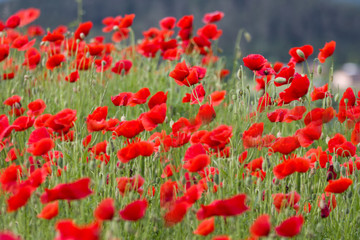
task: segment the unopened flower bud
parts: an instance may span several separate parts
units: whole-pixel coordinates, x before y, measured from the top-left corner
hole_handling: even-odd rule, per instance
[[[76,39],[76,43],[79,44],[80,43],[80,39]]]
[[[333,162],[334,171],[337,173],[340,171],[340,166],[339,162]]]
[[[340,172],[342,176],[346,176],[346,168],[343,166],[340,167]]]
[[[317,70],[317,72],[320,76],[322,72],[322,65],[318,65]]]
[[[113,27],[113,31],[118,31],[119,29],[120,28],[116,25]]]
[[[281,84],[281,83],[285,83],[287,80],[286,79],[282,77],[277,77],[279,78],[275,78],[274,81],[275,82]]]
[[[85,38],[85,34],[84,33],[80,33],[80,38],[83,39]]]
[[[302,50],[298,49],[297,48],[296,52],[299,57],[304,59],[305,57],[304,52]]]
[[[244,35],[245,38],[247,42],[250,42],[252,38],[250,33],[249,32],[245,32]]]
[[[337,92],[334,97],[334,101],[337,102],[339,98],[339,94]]]
[[[126,121],[126,119],[125,115],[122,115],[121,119],[120,120],[122,121]]]
[[[243,79],[242,78],[242,68],[241,66],[237,72],[237,75],[236,75],[239,80]]]
[[[174,123],[175,122],[171,119],[169,124],[170,126],[171,129],[172,127]]]

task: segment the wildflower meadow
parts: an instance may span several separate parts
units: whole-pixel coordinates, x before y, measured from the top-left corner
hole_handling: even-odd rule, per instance
[[[360,234],[360,184],[359,180],[360,160],[358,148],[360,141],[360,92],[352,88],[340,92],[333,83],[335,41],[324,39],[323,49],[314,49],[311,43],[283,50],[289,53],[289,62],[269,62],[264,55],[256,53],[244,55],[239,43],[250,40],[249,32],[239,30],[232,57],[223,57],[217,45],[223,32],[216,24],[225,16],[223,12],[217,11],[204,14],[201,28],[195,29],[193,14],[181,17],[159,16],[159,21],[136,38],[131,27],[137,22],[135,14],[103,18],[102,35],[92,35],[93,22],[81,22],[74,28],[61,25],[54,29],[46,29],[33,23],[41,14],[38,8],[21,9],[0,23],[0,240],[54,239],[58,240],[143,239],[279,239],[284,238],[307,239],[357,239]]]

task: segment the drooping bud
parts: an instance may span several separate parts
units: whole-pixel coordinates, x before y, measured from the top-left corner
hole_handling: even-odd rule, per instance
[[[85,38],[85,34],[84,33],[80,33],[80,38],[83,39]]]
[[[282,77],[277,77],[279,78],[275,78],[274,81],[275,82],[281,84],[281,83],[285,83],[287,80],[286,79]]]
[[[249,32],[245,32],[244,35],[245,38],[247,42],[250,42],[252,38],[250,33]]]
[[[113,31],[118,31],[119,29],[120,28],[116,25],[113,27]]]
[[[122,121],[126,121],[126,119],[125,115],[122,115],[121,119],[120,120]]]
[[[305,56],[303,51],[299,49],[297,49],[296,52],[299,57],[305,59]]]
[[[243,79],[242,78],[242,67],[241,65],[237,72],[237,75],[236,75],[239,80]]]
[[[317,72],[320,76],[322,72],[322,65],[318,65],[317,70]]]

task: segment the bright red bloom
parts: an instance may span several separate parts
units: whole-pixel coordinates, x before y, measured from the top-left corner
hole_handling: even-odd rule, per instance
[[[295,74],[293,79],[289,87],[283,91],[279,93],[279,96],[282,102],[286,104],[298,99],[304,96],[308,91],[309,85],[310,87],[310,82],[307,76],[308,75],[303,76],[299,74]]]
[[[178,189],[178,186],[176,181],[173,181],[169,180],[167,181],[161,185],[160,190],[160,207],[164,207],[169,205],[169,204],[173,203],[176,197],[176,193]]]
[[[301,216],[303,215],[301,215],[297,216],[291,217],[282,222],[280,225],[275,228],[277,235],[284,237],[293,237],[299,234],[301,230],[304,220],[305,219]]]
[[[215,12],[207,13],[205,14],[202,20],[205,24],[207,24],[219,21],[224,17],[224,13],[220,11],[213,11]]]
[[[186,64],[185,59],[183,62],[179,63],[176,65],[174,70],[170,72],[169,76],[173,78],[177,84],[181,86],[184,85],[189,87],[190,86],[195,84],[199,82],[199,78],[197,69],[193,68],[190,70]]]
[[[187,29],[192,28],[193,24],[193,20],[194,16],[192,15],[188,15],[184,16],[178,21],[177,26],[178,27],[182,29]]]
[[[90,182],[90,178],[82,178],[74,182],[59,184],[54,188],[53,189],[49,189],[45,188],[45,192],[41,195],[41,201],[43,204],[51,202],[57,200],[67,200],[69,201],[74,200],[78,200],[86,197],[93,193],[89,187]]]
[[[93,113],[89,114],[87,118],[86,119],[87,129],[89,132],[100,131],[105,129],[107,125],[106,120],[108,112],[108,107],[106,106],[102,107],[99,107],[94,110]]]
[[[284,208],[290,207],[296,209],[294,210],[298,210],[299,208],[298,202],[300,201],[300,196],[296,191],[285,194],[282,193],[272,194],[273,202],[273,204],[278,212]]]
[[[225,125],[221,125],[209,132],[205,132],[203,136],[201,137],[200,142],[205,144],[209,147],[215,150],[222,150],[230,141],[231,136],[232,138],[232,127],[230,126]]]
[[[55,147],[54,141],[50,138],[43,138],[38,141],[32,144],[31,145],[27,150],[29,152],[34,156],[40,156],[45,154]]]
[[[212,218],[206,219],[201,222],[198,226],[197,228],[193,233],[197,235],[199,235],[206,236],[210,234],[214,231],[215,219],[213,216]]]
[[[200,171],[209,164],[210,164],[210,157],[206,154],[205,150],[201,144],[195,144],[188,148],[185,154],[185,159],[184,157],[185,164],[182,166],[190,172],[195,172]]]
[[[185,201],[181,201],[183,202],[178,202],[173,204],[171,208],[166,213],[164,216],[165,224],[166,227],[170,227],[182,221],[191,205]]]
[[[336,113],[336,111],[331,107],[326,108],[328,109],[319,108],[315,108],[308,112],[304,119],[304,123],[307,125],[308,125],[312,122],[321,121],[322,123],[326,123],[332,120],[334,117]]]
[[[67,77],[66,75],[65,80],[72,83],[73,82],[75,82],[79,80],[80,76],[78,70],[77,70],[73,72],[71,72]]]
[[[52,32],[48,32],[47,35],[42,38],[42,41],[55,42],[60,42],[64,40],[65,38],[63,34],[56,32],[50,33]]]
[[[295,47],[290,49],[289,52],[289,53],[296,63],[300,63],[306,60],[313,52],[313,47],[310,45],[305,45],[301,47]],[[303,56],[300,56],[301,55],[300,51],[302,52]],[[300,52],[300,55],[299,54]]]
[[[296,121],[302,119],[303,115],[306,111],[306,107],[302,106],[296,106],[292,109],[276,109],[275,111],[268,113],[267,114],[268,119],[272,122],[285,122],[289,123],[293,121]]]
[[[7,212],[11,212],[15,211],[19,208],[25,205],[26,205],[32,194],[35,189],[31,186],[26,185],[18,188],[15,194],[8,199],[7,200],[7,206],[8,204]]]
[[[29,112],[28,110],[27,115],[32,116],[37,116],[41,115],[44,111],[46,107],[46,106],[45,102],[41,99],[38,99],[28,104],[28,106]]]
[[[277,139],[269,148],[269,152],[277,152],[281,153],[285,155],[289,154],[295,150],[300,147],[300,144],[297,137],[295,136],[291,136],[287,137],[282,137]]]
[[[326,43],[323,49],[319,49],[320,51],[318,55],[318,58],[321,63],[324,63],[328,57],[332,56],[335,50],[336,44],[336,42],[335,41],[331,41],[328,43]]]
[[[8,231],[3,231],[1,232],[0,233],[0,239],[3,240],[21,240],[20,236],[16,236],[12,233]]]
[[[137,200],[127,205],[123,210],[119,211],[119,213],[120,217],[124,220],[131,221],[137,221],[144,217],[146,210],[148,206],[148,203],[146,199],[142,199],[144,200]]]
[[[141,194],[143,191],[143,189],[141,188],[145,181],[140,175],[136,175],[136,176],[130,178],[126,177],[117,178],[116,180],[118,185],[117,186],[118,189],[121,195],[124,196],[128,191],[132,191],[136,190],[137,192]]]
[[[34,8],[29,8],[25,9],[22,9],[16,12],[14,15],[17,15],[20,19],[20,27],[23,26],[27,25],[31,23],[37,19],[40,15],[40,9]]]
[[[284,158],[284,161],[273,168],[274,175],[279,179],[282,179],[296,172],[303,173],[303,172],[307,172],[310,168],[310,162],[308,159],[299,157],[293,157],[291,156],[287,159]]]
[[[251,54],[246,57],[243,58],[244,64],[247,67],[251,70],[254,71],[258,71],[262,69],[267,62],[267,61],[262,55],[258,54]]]
[[[201,220],[209,217],[216,216],[221,216],[225,217],[234,216],[241,214],[250,209],[249,208],[249,207],[245,205],[246,198],[246,194],[239,194],[237,195],[232,197],[228,199],[222,200],[217,200],[213,201],[210,205],[201,205],[201,209],[198,210],[197,215],[197,219]]]
[[[203,104],[205,105],[200,106],[198,113],[196,117],[197,118],[201,120],[202,124],[207,124],[211,122],[215,119],[216,115],[216,113],[212,105],[208,104]]]
[[[65,134],[74,126],[74,122],[75,122],[77,118],[76,115],[77,111],[76,110],[68,109],[64,109],[62,110],[56,114],[48,117],[44,125],[46,127],[47,127],[60,134]]]
[[[133,143],[121,149],[117,152],[117,156],[119,160],[123,163],[126,163],[135,158],[139,156],[148,156],[152,155],[153,151],[154,151],[154,147],[152,143],[144,141],[140,141],[140,142]]]
[[[144,131],[144,128],[140,120],[131,120],[129,121],[125,121],[121,122],[119,126],[114,129],[112,135],[115,136],[123,136],[127,138],[132,138],[134,137],[143,131]]]
[[[7,20],[5,24],[7,28],[11,28],[13,29],[19,26],[20,25],[20,21],[21,21],[20,17],[16,15],[11,15],[13,16],[10,16]]]
[[[299,142],[302,147],[307,147],[311,145],[314,141],[320,139],[322,132],[322,122],[311,122],[310,124],[303,128],[296,131],[295,136],[297,136]]]
[[[30,69],[30,70],[35,69],[38,64],[39,64],[41,59],[41,55],[40,54],[36,48],[31,48],[27,50],[25,54],[25,58],[23,64],[21,65],[26,66]]]
[[[23,51],[27,50],[33,46],[36,40],[37,39],[34,39],[30,41],[29,42],[28,37],[27,35],[25,36],[20,36],[15,39],[12,43],[11,48],[14,48],[18,50],[19,51]]]
[[[102,201],[94,211],[94,216],[97,220],[101,221],[110,220],[113,218],[115,211],[114,200],[111,198],[107,198]]]
[[[250,232],[252,236],[257,237],[264,237],[268,236],[271,230],[270,216],[266,214],[262,214],[264,215],[259,216],[253,223],[250,228]]]
[[[323,85],[325,86],[318,87],[314,87],[314,89],[311,93],[311,97],[312,101],[316,101],[317,100],[322,99],[328,96],[331,96],[329,92],[328,91],[328,84]]]
[[[80,23],[78,27],[75,31],[74,34],[74,38],[77,39],[83,40],[89,33],[93,25],[93,23],[89,21],[88,22],[82,23]]]
[[[18,166],[14,164],[13,164],[8,167],[0,171],[0,179],[1,187],[4,191],[11,192],[17,189],[17,185],[18,185],[20,179],[19,178],[21,174],[22,170],[21,171],[21,166]]]
[[[7,58],[9,54],[9,50],[10,48],[8,44],[0,44],[0,62],[1,62]]]
[[[280,78],[283,78],[287,81],[281,82],[277,82],[276,80],[274,81],[274,85],[278,87],[286,84],[291,83],[293,77],[295,73],[295,68],[293,67],[284,67],[286,68],[282,68],[279,73],[275,75],[275,79]]]
[[[173,29],[175,27],[176,19],[175,17],[166,17],[162,19],[161,19],[159,23],[159,24],[162,29],[169,30]]]
[[[54,55],[47,60],[46,64],[46,68],[50,70],[52,70],[57,67],[60,66],[61,63],[65,61],[66,61],[66,59],[64,55],[62,54],[57,54],[55,55]]]
[[[215,91],[209,95],[209,99],[210,103],[212,106],[216,106],[220,105],[220,104],[224,99],[226,94],[226,90],[222,90],[224,91]]]
[[[338,133],[333,137],[333,138],[329,140],[328,145],[329,152],[331,153],[335,152],[338,155],[345,157],[354,156],[356,152],[356,148],[351,142],[347,141],[345,137],[342,134]]]
[[[202,36],[208,39],[216,40],[217,39],[222,35],[222,30],[218,30],[216,25],[214,24],[208,24],[203,27],[199,29],[198,28],[197,34],[200,36]]]
[[[96,222],[83,226],[79,226],[73,223],[72,220],[62,220],[56,223],[56,230],[58,231],[57,235],[54,240],[66,240],[70,239],[75,240],[99,240],[100,238],[100,234],[101,228],[100,223]]]
[[[115,63],[115,65],[111,70],[112,72],[117,74],[121,74],[123,71],[124,69],[124,73],[125,75],[128,74],[132,66],[132,62],[130,60],[126,60],[127,59],[123,60],[119,60],[119,61]]]
[[[166,103],[162,103],[164,104],[157,105],[154,107],[149,111],[140,115],[139,118],[139,120],[141,120],[143,126],[146,131],[151,131],[159,125],[157,124],[160,124],[164,122],[165,121],[167,108]]]
[[[32,117],[25,116],[21,116],[14,120],[14,121],[12,125],[13,126],[15,131],[17,132],[24,131],[29,128],[33,126],[34,122],[34,118]]]
[[[116,106],[132,106],[132,107],[137,105],[146,103],[147,99],[150,95],[151,94],[148,88],[143,88],[138,91],[139,92],[134,93],[130,92],[123,92],[116,96],[112,96],[111,99],[112,103]]]
[[[160,91],[156,93],[149,99],[148,104],[149,109],[151,109],[157,105],[159,105],[163,103],[165,103],[167,102],[167,98],[168,92],[165,93],[161,91]]]
[[[41,213],[36,216],[39,218],[45,219],[49,220],[57,216],[59,211],[58,208],[59,203],[58,201],[54,201],[56,202],[49,203],[42,209]]]
[[[352,186],[353,181],[349,178],[343,178],[342,176],[342,178],[335,180],[330,180],[328,184],[325,188],[324,190],[325,192],[336,193],[342,193],[348,189],[351,184]]]

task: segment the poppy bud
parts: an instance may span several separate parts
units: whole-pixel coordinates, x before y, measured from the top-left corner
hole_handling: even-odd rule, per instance
[[[281,83],[285,83],[287,80],[286,79],[282,77],[277,77],[279,78],[274,79],[274,82],[281,84]]]
[[[170,126],[171,129],[172,127],[174,123],[175,122],[171,119],[169,124]]]
[[[280,130],[277,134],[277,138],[280,138],[282,136]]]
[[[348,100],[348,98],[345,98],[344,101],[344,102],[347,106]]]
[[[103,66],[105,66],[107,62],[103,60],[101,62],[102,67]]]
[[[326,169],[329,169],[330,165],[330,163],[328,161],[326,164]]]
[[[40,42],[40,46],[46,45],[44,44],[47,42],[42,41]]]
[[[332,105],[332,101],[331,97],[327,97],[326,99],[326,103],[328,107]]]
[[[319,202],[319,205],[320,209],[324,209],[326,206],[325,200],[321,199]]]
[[[122,121],[126,121],[126,118],[123,114],[120,120]]]
[[[333,162],[334,171],[338,173],[340,171],[340,167],[339,162]]]
[[[342,167],[341,165],[340,170],[341,175],[345,177],[346,175],[346,169],[343,165]]]
[[[250,42],[252,37],[251,38],[251,34],[249,32],[245,32],[244,35],[245,38],[247,42]]]
[[[322,72],[322,66],[320,65],[319,64],[317,68],[317,72],[320,76]]]
[[[298,49],[297,48],[296,53],[299,57],[304,59],[305,57],[304,52],[302,50]]]
[[[353,192],[351,191],[347,191],[347,198],[352,198],[353,194]]]
[[[339,98],[339,94],[337,92],[334,97],[335,102],[337,102]]]
[[[85,38],[85,34],[84,33],[80,33],[80,38],[83,39]]]
[[[90,56],[90,52],[86,52],[86,58],[89,58]]]
[[[245,179],[245,185],[249,186],[252,182],[252,179],[251,174],[249,177],[248,175]]]
[[[76,43],[79,44],[80,43],[80,39],[76,39]]]
[[[239,70],[237,72],[237,77],[240,81],[242,78],[242,66],[240,66]]]
[[[327,136],[325,140],[326,144],[328,144],[328,142],[329,142],[331,138],[328,136]]]
[[[232,100],[236,100],[237,98],[238,97],[234,94],[233,96],[232,94]]]
[[[117,25],[113,27],[113,31],[118,31],[119,29],[119,27]]]

